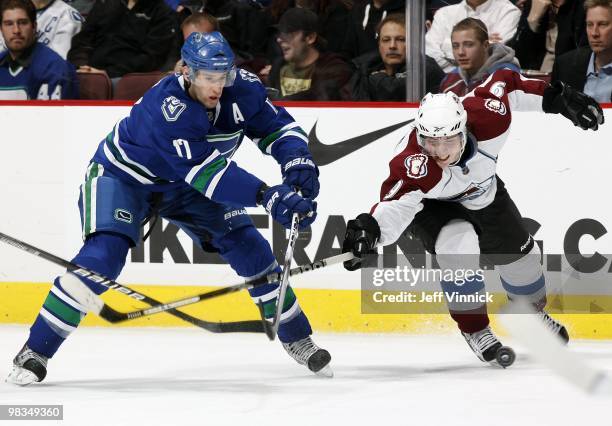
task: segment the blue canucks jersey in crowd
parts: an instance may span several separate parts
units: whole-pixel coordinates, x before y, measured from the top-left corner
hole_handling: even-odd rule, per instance
[[[238,69],[234,85],[225,88],[215,109],[211,111],[188,95],[183,76],[177,74],[166,77],[144,95],[132,108],[129,116],[119,121],[112,131],[100,145],[92,160],[135,184],[151,185],[151,189],[162,192],[173,189],[186,182],[213,201],[234,205],[247,206],[256,206],[255,198],[262,181],[239,167],[231,158],[245,136],[255,142],[263,153],[271,155],[281,164],[297,155],[308,155],[306,135],[284,108],[274,106],[268,99],[264,87],[256,76],[242,69]]]
[[[78,97],[78,82],[74,66],[48,47],[37,41],[31,49],[15,61],[11,60],[8,50],[0,53],[0,99],[9,100],[23,100],[32,99],[47,100],[74,99]]]

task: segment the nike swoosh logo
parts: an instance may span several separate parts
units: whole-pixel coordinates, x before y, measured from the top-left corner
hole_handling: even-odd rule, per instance
[[[364,147],[377,140],[414,121],[414,118],[406,121],[399,123],[361,135],[333,144],[329,145],[321,143],[316,134],[316,129],[317,123],[316,121],[308,136],[309,142],[309,149],[313,157],[315,163],[320,167],[330,164]]]

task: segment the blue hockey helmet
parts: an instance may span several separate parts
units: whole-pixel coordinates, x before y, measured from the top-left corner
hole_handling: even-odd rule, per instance
[[[235,79],[236,71],[234,63],[234,55],[228,43],[218,31],[208,33],[202,32],[197,32],[191,33],[185,41],[181,50],[181,57],[183,61],[189,68],[189,75],[191,80],[195,82],[198,71],[226,74],[225,87],[232,85]]]

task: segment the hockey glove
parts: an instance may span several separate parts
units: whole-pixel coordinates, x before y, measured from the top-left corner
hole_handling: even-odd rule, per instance
[[[544,90],[542,105],[543,110],[547,113],[559,113],[573,122],[575,126],[581,127],[584,130],[590,129],[597,130],[599,125],[604,124],[604,117],[603,112],[599,104],[591,97],[581,92],[576,90],[560,81],[556,81]]]
[[[342,253],[351,252],[358,258],[343,263],[346,270],[353,271],[362,267],[363,258],[368,255],[376,254],[376,246],[380,236],[380,228],[375,218],[366,213],[361,213],[356,219],[348,221],[345,237],[342,248]]]
[[[314,199],[316,198],[319,192],[320,185],[318,180],[319,172],[318,168],[314,163],[311,156],[306,156],[302,157],[299,157],[288,160],[282,167],[283,183],[300,191],[305,198]]]
[[[316,217],[316,211],[317,203],[311,200],[303,198],[286,185],[279,185],[265,189],[262,199],[262,204],[273,219],[288,229],[291,227],[292,217],[294,213],[298,213],[300,217],[299,229],[304,229],[313,223]]]

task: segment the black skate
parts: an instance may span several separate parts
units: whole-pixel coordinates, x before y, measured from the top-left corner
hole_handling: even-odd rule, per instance
[[[28,385],[34,382],[40,382],[46,377],[47,371],[46,370],[48,358],[31,350],[26,344],[13,360],[13,369],[6,380],[7,382],[22,386]]]
[[[551,317],[544,311],[538,311],[537,313],[538,317],[542,320],[546,327],[560,338],[564,344],[567,344],[569,340],[569,335],[566,328],[560,323]]]
[[[312,340],[309,336],[293,343],[282,343],[283,347],[292,358],[296,360],[299,364],[307,366],[311,371],[318,375],[328,377],[333,377],[333,372],[329,364],[331,360],[331,356],[327,350],[319,348]]]
[[[474,333],[461,333],[470,347],[480,360],[484,362],[488,362],[494,365],[498,365],[504,368],[508,367],[513,364],[515,357],[515,353],[510,347],[504,346],[502,344],[493,333],[488,325],[485,329]]]

